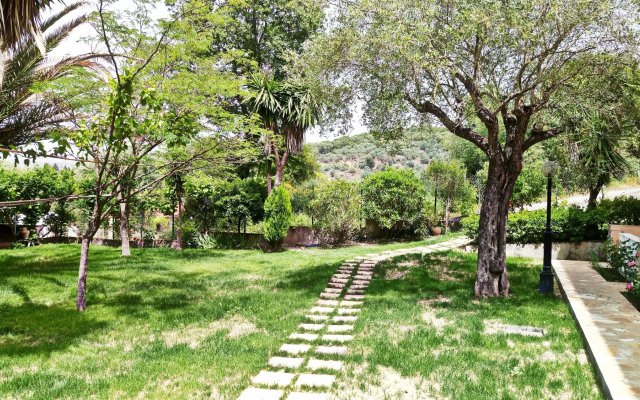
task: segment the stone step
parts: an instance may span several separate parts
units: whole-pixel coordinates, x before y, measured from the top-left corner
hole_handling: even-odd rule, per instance
[[[357,274],[359,275],[354,276],[354,282],[358,280],[370,281],[372,278],[372,276],[368,275],[363,275]]]
[[[333,288],[326,288],[325,287],[324,292],[331,293],[342,293],[343,289]]]
[[[326,360],[316,359],[312,358],[308,361],[307,368],[311,370],[318,370],[323,369],[339,371],[343,368],[343,361]]]
[[[295,384],[298,387],[320,387],[324,388],[331,387],[335,381],[336,377],[334,375],[320,374],[300,374]]]
[[[238,400],[280,400],[284,394],[283,390],[263,389],[250,387],[242,392]]]
[[[361,301],[353,301],[345,300],[340,303],[340,307],[353,307],[360,306],[364,303]]]
[[[330,299],[335,299],[340,297],[340,295],[339,293],[323,292],[320,295],[321,298]]]
[[[352,325],[329,325],[327,328],[327,332],[333,333],[348,332],[353,330],[354,326]]]
[[[345,297],[343,298],[348,301],[353,300],[364,300],[365,296],[363,295],[356,295],[358,294],[350,295],[351,294],[343,296]]]
[[[300,368],[303,362],[304,362],[304,358],[277,357],[271,357],[268,362],[269,366],[277,368],[290,368],[294,369],[296,368]]]
[[[363,289],[351,289],[351,288],[347,290],[347,294],[351,295],[354,294],[364,294],[365,292],[365,290]]]
[[[316,301],[316,305],[321,306],[328,306],[330,307],[337,306],[340,302],[336,300],[332,300],[322,299]]]
[[[329,400],[329,396],[325,393],[300,392],[292,392],[287,396],[286,400]]]
[[[347,342],[353,340],[354,337],[351,335],[323,335],[321,339],[324,341],[331,342]]]
[[[324,315],[306,315],[306,318],[312,321],[317,322],[321,322],[326,321],[330,318],[328,316]]]
[[[362,280],[358,279],[358,280],[355,279],[352,281],[352,285],[355,285],[368,286],[370,282],[369,280]]]
[[[341,355],[345,355],[349,352],[348,351],[347,347],[341,346],[320,346],[316,347],[315,352],[318,354]]]
[[[308,324],[304,323],[299,325],[299,328],[304,330],[313,331],[318,331],[322,330],[325,326],[324,324]]]
[[[280,347],[280,351],[283,352],[290,354],[295,354],[293,355],[302,354],[308,352],[311,347],[310,345],[306,344],[284,344]]]
[[[340,315],[351,315],[358,314],[360,311],[360,309],[350,308],[338,308],[337,310],[337,314]]]
[[[346,286],[345,283],[343,283],[329,282],[328,285],[329,287],[338,288],[342,289],[343,288]]]
[[[368,287],[368,285],[352,284],[350,287],[350,288],[358,290],[366,290]]]
[[[263,370],[256,376],[251,380],[252,384],[259,385],[284,387],[290,385],[292,381],[296,374],[279,371],[276,372]]]
[[[334,310],[334,308],[328,307],[312,307],[310,310],[311,313],[324,314],[329,314],[333,312]]]
[[[340,283],[345,284],[349,281],[348,279],[338,278],[331,278],[330,283]]]
[[[331,277],[339,279],[347,279],[351,277],[351,275],[345,274],[335,274]]]
[[[300,340],[309,341],[311,342],[317,340],[317,339],[319,335],[318,334],[304,333],[292,333],[289,337],[289,339],[293,339]]]
[[[352,323],[357,321],[358,317],[356,316],[334,316],[332,319],[333,322],[337,322]]]

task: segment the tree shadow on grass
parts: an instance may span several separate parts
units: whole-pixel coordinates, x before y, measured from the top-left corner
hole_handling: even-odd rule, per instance
[[[70,307],[58,306],[49,307],[31,303],[27,303],[20,306],[3,308],[0,323],[0,355],[15,356],[20,356],[32,354],[45,354],[64,349],[71,345],[76,343],[92,332],[106,327],[106,323],[98,321],[86,313],[79,313]]]

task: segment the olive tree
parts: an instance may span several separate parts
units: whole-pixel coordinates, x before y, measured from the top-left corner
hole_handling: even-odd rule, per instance
[[[507,219],[512,191],[522,168],[524,153],[537,144],[562,133],[565,129],[556,112],[558,94],[575,83],[575,79],[596,75],[604,63],[613,63],[615,57],[600,57],[604,54],[617,56],[633,48],[638,13],[636,3],[619,0],[528,0],[516,1],[480,0],[423,1],[405,0],[357,0],[334,4],[326,31],[309,45],[309,53],[300,60],[306,76],[315,79],[314,87],[324,89],[342,104],[357,97],[362,101],[365,122],[377,131],[397,131],[420,120],[443,126],[453,134],[470,142],[481,150],[488,159],[488,177],[481,208],[477,273],[475,295],[481,297],[508,295],[509,282],[505,256]]]

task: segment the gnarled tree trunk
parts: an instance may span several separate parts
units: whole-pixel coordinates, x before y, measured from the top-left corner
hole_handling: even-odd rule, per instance
[[[487,184],[484,192],[479,225],[477,278],[474,290],[476,297],[492,297],[509,295],[509,286],[508,272],[506,266],[506,226],[508,217],[510,200],[516,180],[521,170],[521,162],[514,163],[514,165],[504,165],[500,160],[490,160]]]

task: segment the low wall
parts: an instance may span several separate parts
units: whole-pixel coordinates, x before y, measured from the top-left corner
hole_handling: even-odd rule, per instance
[[[284,241],[284,246],[289,247],[315,245],[319,243],[315,235],[313,228],[307,227],[294,227],[289,229],[288,233]]]
[[[599,253],[599,249],[603,242],[585,241],[576,243],[554,243],[552,247],[552,259],[583,261],[591,261],[593,253],[598,254],[600,261],[606,261]],[[524,245],[512,244],[507,244],[506,252],[508,257],[518,257],[539,259],[543,259],[543,243],[529,244]],[[467,246],[467,251],[474,251],[478,249],[476,245]]]

